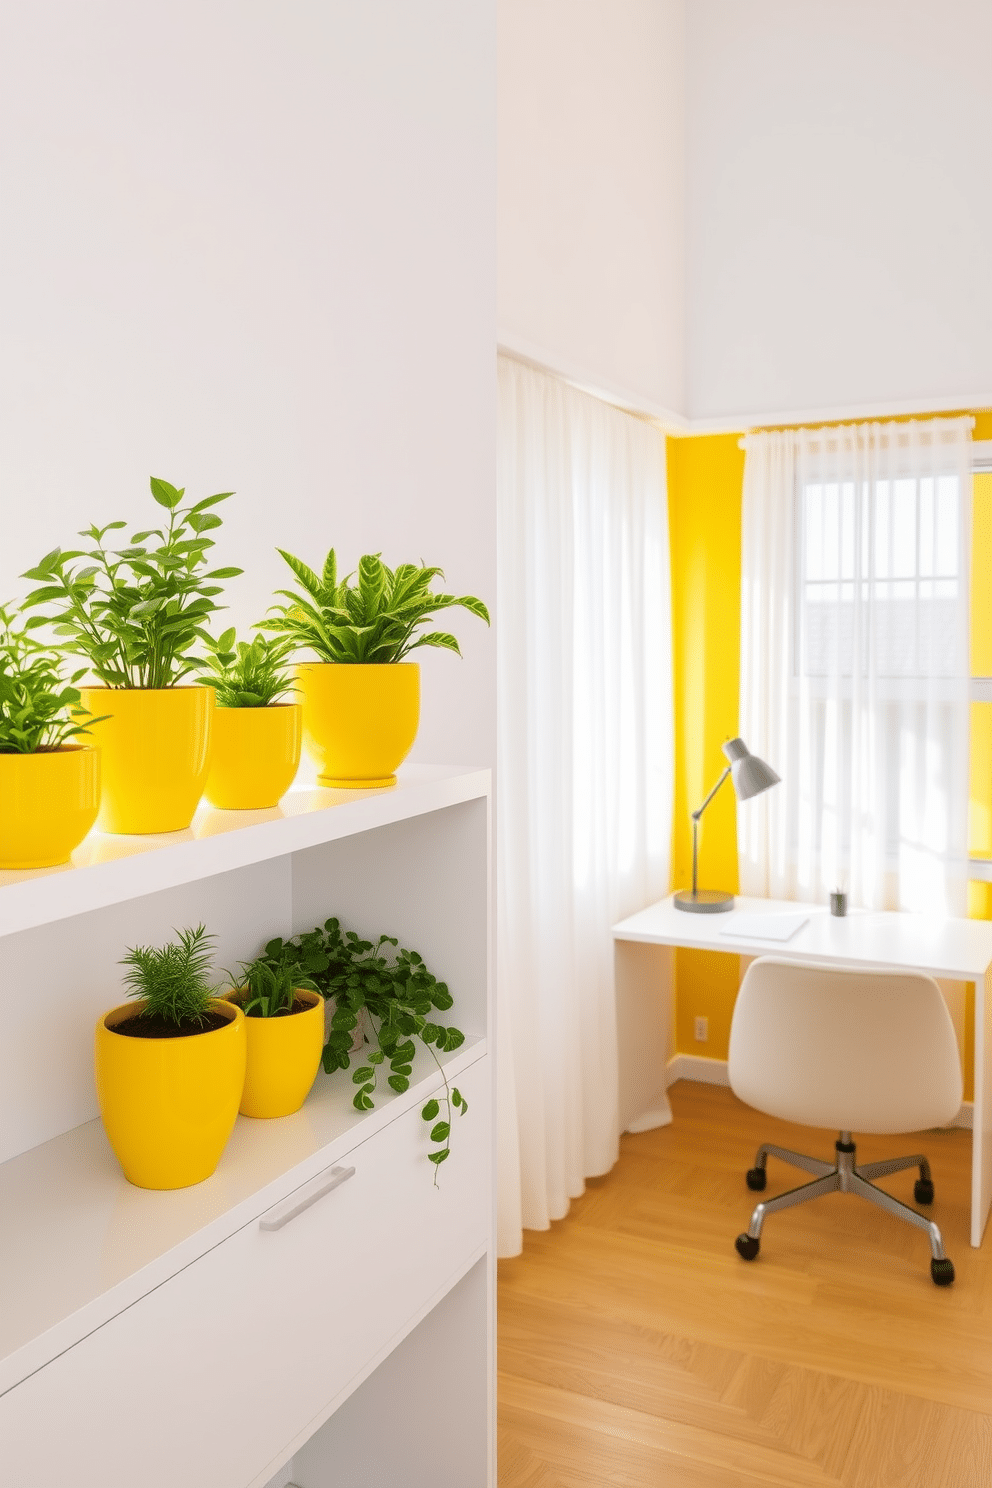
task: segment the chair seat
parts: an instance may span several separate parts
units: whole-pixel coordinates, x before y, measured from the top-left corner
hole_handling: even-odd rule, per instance
[[[785,1120],[835,1130],[880,1133],[919,1131],[951,1121],[960,1109],[963,1089],[956,1034],[937,982],[925,974],[854,970],[764,956],[751,964],[741,986],[732,1021],[728,1066],[731,1089],[749,1105]]]

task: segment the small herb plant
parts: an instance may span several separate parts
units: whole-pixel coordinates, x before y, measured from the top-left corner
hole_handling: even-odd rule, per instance
[[[380,1073],[388,1066],[387,1084],[400,1094],[409,1088],[416,1039],[430,1052],[444,1081],[444,1118],[439,1100],[432,1099],[421,1109],[424,1120],[432,1123],[430,1137],[436,1148],[428,1155],[436,1170],[447,1159],[453,1110],[465,1114],[468,1105],[458,1088],[450,1086],[436,1053],[456,1050],[465,1040],[462,1031],[433,1021],[433,1011],[446,1011],[454,1005],[449,990],[428,969],[418,952],[401,949],[394,938],[381,935],[377,941],[365,940],[353,931],[343,931],[337,918],[330,918],[320,927],[287,940],[270,940],[259,960],[275,969],[289,967],[291,979],[305,978],[327,998],[335,999],[330,1035],[323,1051],[323,1066],[327,1072],[351,1067],[354,1032],[361,1026],[366,1047],[356,1057],[362,1061],[351,1077],[358,1088],[352,1102],[358,1110],[372,1109]]]
[[[237,982],[242,993],[238,1000],[244,1014],[249,1017],[274,1017],[292,1014],[296,990],[302,987],[314,991],[318,990],[312,981],[299,973],[298,968],[288,963],[276,963],[261,957],[251,962],[242,964],[240,977],[230,979]]]
[[[137,946],[129,949],[120,964],[129,968],[124,979],[131,997],[146,999],[146,1005],[138,1016],[174,1026],[177,1032],[204,1027],[212,1017],[210,1003],[215,994],[208,981],[213,939],[202,924],[196,928],[176,932],[178,940],[159,948]]]
[[[293,641],[287,637],[277,641],[260,635],[250,643],[237,641],[235,628],[223,632],[218,641],[208,641],[208,657],[205,663],[211,673],[201,676],[202,683],[215,689],[217,706],[228,708],[256,708],[270,706],[294,686],[288,668],[289,659],[294,649]]]
[[[83,671],[74,672],[67,683],[61,675],[62,659],[55,651],[42,645],[22,627],[18,628],[10,607],[0,605],[0,754],[25,754],[62,749],[69,741],[86,732],[89,724],[95,721],[79,707],[80,693],[74,684],[83,676]]]
[[[361,664],[397,664],[412,651],[423,646],[449,649],[461,655],[458,642],[452,634],[440,630],[419,634],[434,613],[459,605],[489,623],[488,608],[476,597],[432,593],[430,585],[443,571],[404,563],[392,571],[373,553],[360,558],[356,584],[354,573],[338,581],[335,549],[329,551],[320,576],[294,555],[278,550],[298,579],[300,590],[276,591],[290,602],[277,606],[260,627],[288,636],[295,648],[309,648],[321,662]]]
[[[180,505],[185,491],[153,476],[150,482],[152,498],[169,513],[167,526],[133,533],[127,546],[110,551],[105,544],[108,534],[128,526],[121,520],[80,532],[93,546],[78,550],[54,549],[23,576],[41,584],[26,597],[25,608],[51,607],[31,623],[52,623],[65,651],[87,658],[94,675],[109,688],[159,688],[175,686],[199,664],[190,653],[194,643],[210,641],[203,622],[217,607],[214,597],[222,591],[218,581],[238,576],[243,570],[229,566],[206,571],[209,551],[215,544],[207,534],[221,525],[221,519],[211,509],[234,493],[217,493],[185,507]]]

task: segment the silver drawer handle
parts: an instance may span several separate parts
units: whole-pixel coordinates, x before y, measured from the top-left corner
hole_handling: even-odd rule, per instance
[[[280,1229],[327,1194],[341,1185],[355,1174],[356,1168],[335,1166],[327,1173],[319,1176],[280,1204],[269,1210],[259,1221],[259,1230],[272,1231]]]

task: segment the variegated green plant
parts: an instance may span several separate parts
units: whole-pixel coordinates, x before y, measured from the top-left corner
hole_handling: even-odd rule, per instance
[[[418,647],[445,648],[461,654],[457,638],[446,631],[422,631],[434,614],[452,607],[463,607],[489,624],[489,613],[484,603],[473,596],[454,596],[431,591],[433,579],[444,576],[441,568],[402,564],[394,570],[385,565],[377,553],[361,557],[357,572],[338,581],[335,549],[329,551],[320,576],[292,553],[278,550],[298,579],[299,591],[278,590],[288,603],[276,606],[260,627],[290,637],[296,648],[310,650],[322,662],[361,664],[390,664],[399,662]]]

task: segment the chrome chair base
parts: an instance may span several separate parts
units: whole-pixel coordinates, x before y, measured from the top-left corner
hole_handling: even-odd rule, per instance
[[[756,1205],[747,1232],[738,1237],[736,1247],[743,1260],[754,1260],[758,1254],[763,1225],[767,1215],[808,1202],[828,1193],[839,1191],[858,1195],[898,1218],[927,1232],[931,1248],[931,1275],[936,1285],[949,1285],[954,1279],[954,1266],[945,1255],[941,1233],[936,1223],[877,1187],[870,1180],[915,1167],[920,1169],[914,1192],[918,1203],[932,1203],[934,1191],[928,1159],[921,1154],[858,1165],[856,1161],[856,1146],[849,1132],[842,1132],[835,1145],[837,1157],[834,1164],[770,1144],[763,1144],[758,1149],[755,1165],[747,1174],[748,1187],[757,1190],[765,1189],[767,1157],[772,1156],[815,1176],[812,1181]]]

